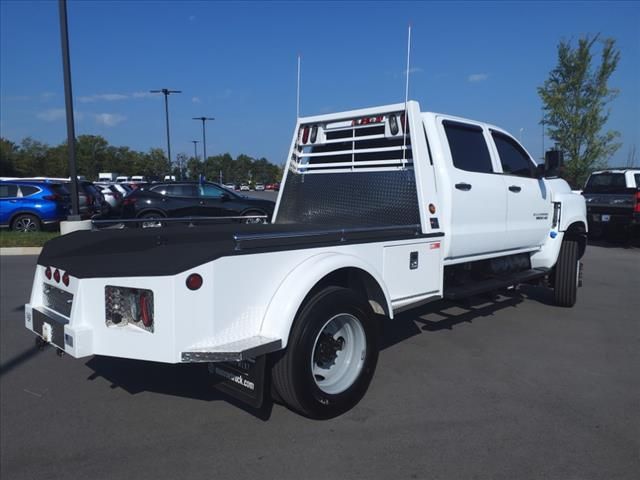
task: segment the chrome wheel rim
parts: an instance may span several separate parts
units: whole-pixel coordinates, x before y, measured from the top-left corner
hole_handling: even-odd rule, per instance
[[[314,342],[311,361],[311,371],[315,382],[319,389],[325,393],[334,395],[343,392],[352,386],[361,374],[366,354],[366,336],[363,326],[358,318],[350,314],[343,313],[335,316],[328,320],[318,334]]]
[[[37,230],[37,224],[29,217],[24,217],[16,221],[14,229],[21,232],[32,232]]]

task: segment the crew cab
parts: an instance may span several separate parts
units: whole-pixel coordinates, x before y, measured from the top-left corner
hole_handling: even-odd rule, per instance
[[[76,232],[47,242],[38,260],[30,301],[25,307],[25,326],[46,342],[76,358],[99,355],[168,363],[208,363],[221,388],[256,407],[269,395],[298,413],[315,418],[330,418],[349,410],[362,399],[376,370],[380,321],[392,321],[400,311],[442,298],[456,300],[529,282],[542,282],[552,288],[557,305],[570,308],[576,302],[587,229],[585,200],[553,173],[553,165],[537,166],[525,149],[507,131],[487,123],[422,111],[416,101],[411,102],[297,119],[272,223],[264,225],[213,225]],[[262,275],[243,275],[248,271],[261,271]]]
[[[587,212],[590,234],[594,237],[605,235],[609,233],[620,232],[630,234],[637,234],[640,230],[640,169],[630,169],[615,169],[595,171],[588,178],[582,193],[586,200]]]

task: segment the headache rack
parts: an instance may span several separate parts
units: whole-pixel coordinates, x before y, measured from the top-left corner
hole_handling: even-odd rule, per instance
[[[314,174],[325,173],[403,170],[412,167],[412,157],[410,137],[408,133],[408,120],[403,109],[389,112],[360,115],[335,120],[317,121],[303,119],[299,127],[290,164],[290,171],[301,174]]]

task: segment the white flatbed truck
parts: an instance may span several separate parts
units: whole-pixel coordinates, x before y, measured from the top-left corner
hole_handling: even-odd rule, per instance
[[[538,167],[515,138],[496,126],[446,115],[422,112],[417,101],[298,119],[271,225],[208,225],[76,232],[48,242],[39,257],[30,300],[25,309],[25,325],[44,341],[76,358],[98,355],[171,363],[207,362],[225,390],[257,407],[269,393],[295,411],[313,418],[330,418],[351,409],[366,392],[377,363],[380,320],[392,321],[397,312],[441,298],[456,299],[525,283],[544,281],[553,289],[557,305],[570,308],[575,303],[587,228],[584,197],[572,193],[566,181],[554,176],[552,161]]]

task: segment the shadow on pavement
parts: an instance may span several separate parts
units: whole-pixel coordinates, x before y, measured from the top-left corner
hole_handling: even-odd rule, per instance
[[[165,364],[153,362],[98,356],[93,356],[85,365],[95,372],[86,379],[91,381],[101,377],[110,382],[113,389],[120,388],[132,395],[147,391],[174,396],[206,401],[225,401],[261,420],[265,421],[269,419],[271,415],[273,404],[270,400],[266,399],[261,409],[255,409],[220,392],[213,387],[216,381],[208,372],[206,364]]]

